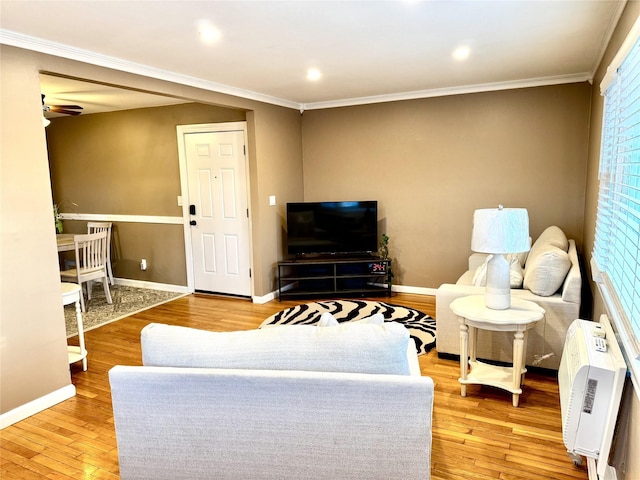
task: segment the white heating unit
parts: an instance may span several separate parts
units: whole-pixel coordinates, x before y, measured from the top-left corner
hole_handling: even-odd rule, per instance
[[[582,463],[582,456],[588,457],[589,479],[606,479],[615,478],[615,470],[607,465],[627,368],[613,330],[606,315],[602,315],[599,323],[580,319],[574,320],[568,329],[558,375],[562,420],[563,440],[570,456],[577,465]]]

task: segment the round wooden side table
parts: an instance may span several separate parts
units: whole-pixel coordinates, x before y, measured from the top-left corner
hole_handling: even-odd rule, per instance
[[[526,356],[526,339],[528,330],[544,317],[546,311],[534,302],[511,297],[511,308],[503,310],[496,310],[486,307],[483,294],[457,298],[449,306],[458,317],[460,325],[460,370],[461,396],[466,396],[466,385],[471,384],[489,385],[503,389],[512,393],[512,402],[514,407],[518,407],[519,397],[522,392],[521,386],[526,370],[524,366],[524,360]],[[514,331],[513,352],[513,365],[504,367],[490,364],[476,360],[477,333],[478,329],[494,331]]]

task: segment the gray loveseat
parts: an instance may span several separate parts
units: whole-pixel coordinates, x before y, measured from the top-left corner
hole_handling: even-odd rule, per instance
[[[109,372],[122,480],[145,479],[161,480],[324,479],[430,479],[431,425],[434,392],[432,379],[420,375],[415,347],[404,326],[391,322],[383,325],[345,324],[335,327],[287,326],[237,332],[218,333],[153,323],[142,330],[143,366],[116,366]]]
[[[546,310],[545,318],[529,331],[525,364],[556,370],[558,369],[568,327],[580,314],[582,280],[575,242],[568,239],[558,227],[549,227],[538,238],[527,255],[519,255],[518,260],[523,270],[521,280],[523,284],[520,288],[511,288],[511,296],[534,302]],[[474,254],[469,257],[469,270],[462,275],[455,284],[442,284],[436,292],[436,346],[438,354],[460,356],[459,321],[448,306],[458,297],[484,294],[485,288],[476,284],[486,256]],[[478,331],[478,358],[511,363],[513,334],[508,332]]]

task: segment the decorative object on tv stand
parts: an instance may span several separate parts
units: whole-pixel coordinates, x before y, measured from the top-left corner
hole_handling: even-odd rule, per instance
[[[527,210],[522,208],[505,208],[500,204],[497,209],[479,209],[474,212],[474,217],[471,248],[474,252],[491,254],[487,263],[487,275],[485,299],[485,303],[488,308],[502,310],[510,308],[511,303],[510,292],[510,266],[504,254],[518,253],[530,251],[529,236],[529,220]]]
[[[389,253],[389,243],[390,237],[384,233],[381,236],[381,240],[379,246],[378,254],[380,258],[384,260],[388,259]]]

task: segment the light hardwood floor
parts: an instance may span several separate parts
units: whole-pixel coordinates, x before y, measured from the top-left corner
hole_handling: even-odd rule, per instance
[[[297,302],[271,302],[260,306],[245,300],[197,295],[190,295],[85,333],[89,355],[89,370],[83,373],[79,364],[72,367],[72,378],[77,390],[75,397],[0,431],[0,476],[1,480],[58,479],[119,479],[117,451],[107,372],[114,364],[141,365],[139,333],[150,322],[168,323],[216,331],[229,331],[255,328],[268,316]],[[528,373],[519,408],[512,407],[510,393],[489,387],[469,386],[467,398],[460,397],[458,361],[439,359],[435,350],[419,357],[422,374],[435,380],[433,423],[432,479],[588,479],[586,468],[574,466],[566,454],[562,441],[557,381],[553,377]],[[433,316],[435,311],[434,297],[404,294],[397,294],[386,302],[414,307]]]

